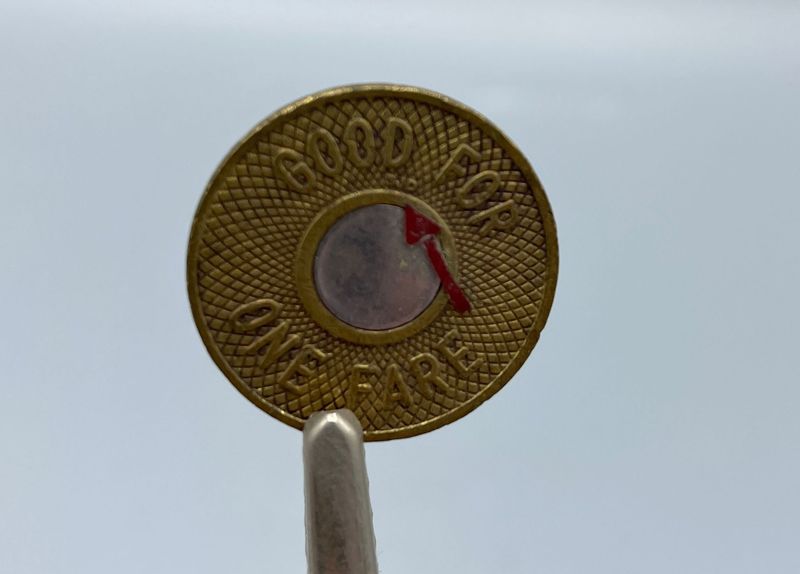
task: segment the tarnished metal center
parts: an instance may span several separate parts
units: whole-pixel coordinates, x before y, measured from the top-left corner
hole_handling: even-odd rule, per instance
[[[319,298],[331,313],[343,322],[358,328],[370,330],[384,330],[398,327],[414,319],[430,305],[439,290],[440,282],[420,246],[411,246],[406,243],[404,233],[404,211],[399,205],[377,204],[358,208],[344,215],[330,227],[319,243],[314,262],[314,282]]]

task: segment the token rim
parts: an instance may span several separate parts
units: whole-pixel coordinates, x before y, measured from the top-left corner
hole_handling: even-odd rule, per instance
[[[192,314],[202,340],[213,360],[231,383],[255,406],[292,427],[303,430],[305,420],[261,399],[228,364],[215,343],[206,324],[196,280],[198,253],[203,222],[201,218],[226,169],[238,161],[251,143],[269,124],[292,114],[299,108],[321,101],[334,101],[355,95],[366,94],[375,97],[405,97],[433,105],[457,115],[476,125],[505,150],[529,183],[542,219],[548,254],[546,262],[547,279],[537,316],[518,352],[484,389],[457,407],[433,419],[407,426],[386,430],[364,431],[364,441],[381,441],[414,436],[434,430],[457,420],[474,410],[505,386],[530,355],[548,319],[556,290],[559,263],[559,254],[556,227],[550,203],[532,166],[511,139],[482,114],[449,97],[431,90],[407,85],[383,83],[366,83],[341,86],[320,91],[301,98],[281,108],[261,121],[234,145],[212,174],[195,211],[190,232],[187,259],[187,287]]]

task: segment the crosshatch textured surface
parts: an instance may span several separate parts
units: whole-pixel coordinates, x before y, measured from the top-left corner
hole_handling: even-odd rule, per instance
[[[198,207],[191,234],[188,261],[188,285],[194,316],[204,341],[216,363],[246,398],[268,413],[300,429],[312,412],[347,407],[353,410],[363,426],[366,440],[380,440],[420,434],[466,415],[504,385],[527,358],[545,324],[555,291],[558,261],[555,227],[546,196],[529,164],[513,144],[483,117],[446,97],[420,89],[388,85],[362,85],[329,90],[291,104],[260,124],[238,144],[213,176]],[[313,319],[298,294],[296,270],[298,247],[313,219],[342,196],[391,189],[417,198],[446,223],[456,249],[445,256],[458,264],[458,279],[473,307],[463,315],[447,304],[424,329],[390,344],[359,344],[336,336]],[[392,135],[391,128],[399,121],[410,128],[411,143]],[[515,217],[500,218],[494,228],[485,225],[504,206],[512,205]],[[494,171],[500,184],[494,191],[479,175]],[[316,157],[308,144],[319,131],[327,135],[316,140]],[[277,303],[279,311],[253,302],[267,300]],[[391,159],[402,156],[404,143],[410,151],[402,163]]]

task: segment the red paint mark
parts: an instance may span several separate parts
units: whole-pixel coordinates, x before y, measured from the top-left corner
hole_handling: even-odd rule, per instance
[[[435,236],[441,232],[441,227],[409,205],[404,205],[406,242],[411,245],[422,242],[425,247],[427,255],[445,290],[455,310],[460,313],[465,313],[471,309],[470,303],[461,289],[455,281],[448,267]]]
[[[433,236],[439,234],[442,229],[436,223],[417,211],[410,205],[404,205],[405,219],[405,225],[406,243],[413,245],[420,241],[424,236]]]

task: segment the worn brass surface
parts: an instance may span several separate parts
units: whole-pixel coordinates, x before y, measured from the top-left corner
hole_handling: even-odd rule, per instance
[[[358,85],[324,91],[287,106],[261,123],[233,149],[212,177],[198,207],[191,233],[188,258],[188,289],[195,321],[211,356],[232,383],[257,407],[299,429],[315,411],[349,408],[357,415],[368,441],[413,436],[440,427],[468,413],[500,389],[520,367],[533,348],[546,321],[554,295],[558,264],[555,226],[547,199],[530,165],[516,147],[485,118],[445,96],[417,88],[391,85]],[[403,205],[408,203],[444,229],[437,238],[450,269],[472,305],[464,315],[455,311],[442,290],[422,313],[408,323],[383,331],[361,330],[337,319],[321,302],[314,285],[313,267],[317,244],[337,218],[361,206],[378,204]]]

